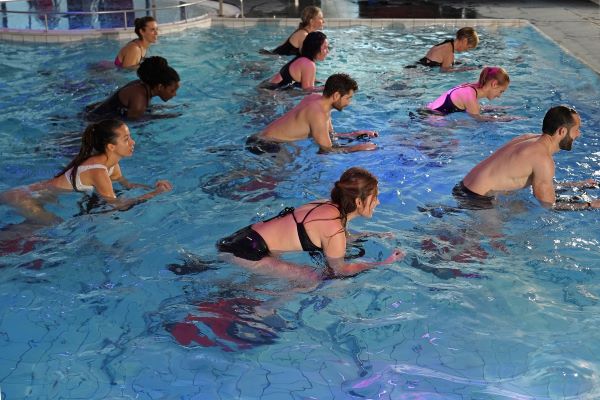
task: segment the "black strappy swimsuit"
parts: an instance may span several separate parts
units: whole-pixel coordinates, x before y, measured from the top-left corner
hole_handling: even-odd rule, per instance
[[[300,30],[304,30],[306,31],[304,28],[300,28],[293,32],[283,44],[279,46],[275,49],[270,52],[273,54],[289,56],[299,56],[300,54],[300,49],[296,47],[291,44],[290,39],[294,34]]]
[[[295,81],[291,75],[289,70],[292,63],[304,56],[297,56],[286,64],[281,68],[279,73],[283,79],[279,83],[275,84],[275,89],[285,89],[293,87],[300,87],[301,83]],[[306,56],[305,58],[309,59]]]
[[[266,243],[260,234],[253,230],[250,225],[231,235],[218,241],[216,245],[218,250],[222,252],[232,253],[237,257],[253,261],[257,261],[271,254]],[[309,214],[317,208],[323,205],[331,205],[335,207],[332,203],[328,202],[310,204],[318,204],[307,212],[301,221],[297,220],[294,213],[295,209],[291,207],[286,208],[280,212],[277,216],[264,221],[264,223],[277,218],[281,218],[291,214],[296,224],[298,237],[303,251],[312,252],[316,251],[321,252],[323,249],[315,245],[310,239],[305,229],[304,224]]]
[[[130,82],[116,91],[113,95],[103,102],[93,108],[87,112],[87,118],[93,120],[115,117],[126,118],[127,116],[128,108],[124,105],[122,103],[119,97],[120,91],[128,87],[141,84],[146,89],[147,101],[149,106],[151,95],[150,87],[139,79],[134,81]]]
[[[439,67],[443,64],[442,63],[435,61],[433,61],[426,57],[421,58],[417,63],[428,67]],[[447,43],[451,43],[452,47],[452,51],[454,54],[454,39],[449,39],[435,45],[434,47],[436,47]]]
[[[456,90],[460,88],[469,87],[473,89],[477,96],[477,90],[473,86],[467,85],[462,85],[454,88],[448,92],[445,99],[443,104],[437,108],[432,111],[436,111],[445,115],[456,112],[464,112],[467,110],[459,108],[455,105],[451,99],[451,94]]]

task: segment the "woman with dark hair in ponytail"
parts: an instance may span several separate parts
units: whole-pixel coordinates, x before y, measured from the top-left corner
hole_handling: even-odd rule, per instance
[[[505,116],[481,116],[482,107],[479,103],[479,99],[484,98],[491,100],[498,98],[507,90],[510,80],[508,73],[502,67],[485,67],[481,72],[478,82],[462,84],[451,89],[432,102],[428,104],[427,109],[434,114],[445,115],[456,112],[466,112],[472,117],[481,121],[501,121],[505,122],[517,119],[517,117]]]
[[[344,172],[331,191],[331,200],[325,200],[308,203],[296,209],[287,207],[274,218],[248,226],[217,242],[218,251],[232,254],[235,262],[255,271],[291,279],[317,281],[324,278],[351,276],[370,268],[400,260],[404,255],[400,250],[396,250],[387,258],[381,262],[346,263],[344,259],[348,235],[347,222],[359,216],[370,218],[378,203],[378,181],[372,174],[361,168],[353,167]],[[278,253],[295,251],[322,252],[327,260],[328,272],[320,275],[297,265],[284,261],[277,257]]]
[[[78,155],[52,179],[32,184],[26,187],[17,188],[0,194],[0,202],[11,205],[30,222],[43,225],[54,223],[60,219],[43,208],[43,204],[55,200],[57,194],[71,191],[90,192],[95,192],[107,201],[118,208],[126,208],[172,189],[171,185],[168,181],[162,180],[157,181],[153,190],[136,198],[122,200],[117,199],[113,187],[113,182],[117,182],[127,189],[139,187],[151,189],[150,186],[128,182],[123,176],[119,164],[120,159],[133,155],[135,142],[131,137],[128,127],[123,122],[116,120],[105,120],[88,125],[83,135],[81,147]]]
[[[315,87],[316,75],[316,61],[323,61],[329,53],[328,41],[326,35],[321,32],[311,32],[305,39],[299,56],[290,61],[281,68],[279,73],[275,75],[267,82],[262,83],[261,88],[272,89],[287,89],[293,87],[300,87],[304,90],[309,91],[323,90]]]
[[[86,106],[87,118],[95,121],[108,118],[125,118],[131,120],[139,119],[148,109],[152,97],[158,96],[165,102],[176,96],[176,93],[180,86],[180,78],[177,72],[169,66],[166,59],[157,56],[145,59],[137,70],[138,80],[130,82],[118,90],[105,101]],[[152,116],[156,118],[174,117],[170,114],[161,114]]]
[[[122,48],[121,48],[114,61],[115,66],[122,68],[137,69],[144,59],[148,48],[157,41],[158,35],[158,28],[157,21],[151,16],[144,16],[146,17],[136,18],[134,22],[134,30],[138,38],[131,41]]]

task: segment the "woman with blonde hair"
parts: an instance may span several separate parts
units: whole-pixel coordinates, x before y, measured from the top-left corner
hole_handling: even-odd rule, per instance
[[[263,49],[259,52],[262,54],[270,54],[275,55],[296,56],[300,55],[300,50],[305,39],[308,34],[315,31],[322,30],[325,23],[321,9],[315,6],[308,6],[303,9],[301,16],[301,21],[298,28],[294,31],[282,45],[271,51]]]

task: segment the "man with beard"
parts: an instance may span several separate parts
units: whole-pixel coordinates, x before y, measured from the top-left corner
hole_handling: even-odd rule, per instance
[[[591,208],[600,208],[600,199],[589,202],[557,202],[554,184],[555,165],[552,155],[560,150],[571,150],[573,141],[580,136],[581,116],[572,108],[561,105],[549,109],[544,117],[541,135],[529,134],[518,137],[510,141],[480,163],[467,174],[461,182],[454,187],[453,194],[463,208],[474,209],[492,208],[496,193],[509,192],[532,186],[534,195],[542,206],[550,208],[576,210]],[[585,181],[561,183],[561,187],[597,187],[597,181],[590,179]]]
[[[357,139],[365,139],[378,136],[376,132],[363,130],[346,133],[334,133],[330,114],[333,109],[341,111],[349,105],[354,94],[359,89],[356,81],[346,74],[333,74],[327,80],[324,87],[323,94],[312,94],[307,96],[294,108],[270,124],[261,132],[248,138],[246,148],[254,154],[277,153],[281,150],[281,143],[302,140],[311,136],[322,152],[350,152],[372,150],[376,149],[376,144],[368,142],[350,146],[342,146],[334,144],[338,138],[345,138],[351,141]]]

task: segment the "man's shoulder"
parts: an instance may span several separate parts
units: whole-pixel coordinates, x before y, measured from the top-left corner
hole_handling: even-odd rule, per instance
[[[313,94],[307,95],[302,101],[300,105],[303,109],[310,109],[311,112],[316,112],[320,110],[324,110],[325,108],[323,102],[322,103],[323,96],[319,94]]]

